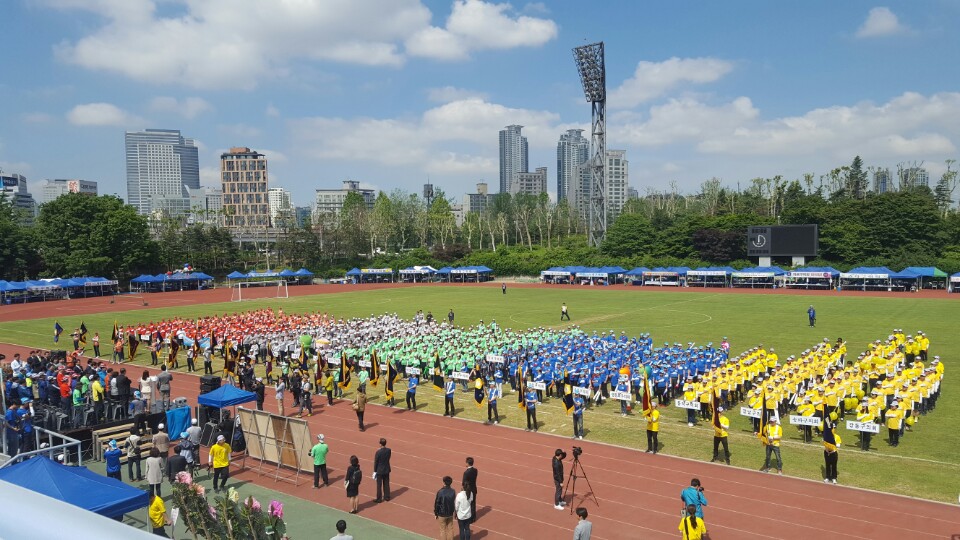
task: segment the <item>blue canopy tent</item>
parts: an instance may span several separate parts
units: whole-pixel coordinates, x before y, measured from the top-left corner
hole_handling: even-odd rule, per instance
[[[247,277],[246,274],[242,273],[238,271],[234,271],[229,274],[226,277],[228,281],[235,280],[244,279]]]
[[[148,492],[127,485],[120,481],[93,472],[84,467],[72,467],[59,464],[44,456],[38,456],[13,465],[0,469],[0,479],[104,516],[112,518],[118,518],[133,511],[148,506],[150,497]]]
[[[314,274],[305,268],[301,268],[294,273],[296,282],[299,284],[307,284],[311,283],[313,278]]]
[[[727,265],[723,267],[701,267],[687,272],[687,286],[714,287],[729,287],[730,277],[735,270]]]
[[[451,277],[454,282],[478,282],[488,281],[493,279],[492,273],[492,269],[482,265],[477,266],[472,266],[453,268],[451,271]]]
[[[948,290],[950,292],[960,292],[960,272],[951,275],[949,279]]]
[[[437,271],[433,268],[429,266],[412,266],[399,271],[401,281],[407,283],[413,283],[429,281]]]
[[[450,282],[452,268],[448,266],[449,267],[444,267],[436,271],[436,275],[439,281],[445,281]]]
[[[643,273],[643,281],[644,285],[659,286],[682,286],[690,269],[686,267],[657,267],[649,271]]]
[[[945,272],[935,267],[908,267],[903,271],[911,271],[919,276],[918,288],[941,289],[946,288],[948,276]]]
[[[623,274],[631,279],[631,284],[635,286],[643,286],[643,274],[650,271],[650,269],[645,267],[637,267],[628,271]]]
[[[572,274],[568,267],[552,267],[546,270],[540,272],[541,281],[545,283],[569,283]]]
[[[130,280],[130,285],[129,287],[131,292],[136,291],[143,292],[155,287],[159,280],[154,276],[146,274],[143,274]]]
[[[221,408],[233,406],[254,401],[256,401],[256,395],[255,393],[242,390],[230,384],[226,384],[210,392],[198,395],[198,404],[212,407]]]
[[[784,270],[776,266],[765,267],[757,266],[759,267],[747,268],[731,273],[731,287],[764,288],[776,288],[778,282],[782,282],[786,273]]]
[[[908,269],[905,269],[899,272],[894,272],[890,274],[891,288],[895,290],[910,290],[915,291],[919,289],[920,276],[919,274]]]
[[[840,274],[840,289],[851,288],[863,290],[892,290],[892,286],[890,281],[890,277],[893,272],[885,267],[858,267]]]
[[[346,277],[354,283],[369,283],[394,282],[394,273],[392,268],[366,268],[362,269],[354,268],[346,273]]]
[[[839,279],[840,272],[832,267],[820,267],[811,266],[807,267],[801,267],[786,273],[785,287],[792,288],[815,289],[830,289],[834,288]]]
[[[293,271],[289,269],[285,269],[278,273],[279,277],[289,278],[293,278],[296,277],[296,273]]]

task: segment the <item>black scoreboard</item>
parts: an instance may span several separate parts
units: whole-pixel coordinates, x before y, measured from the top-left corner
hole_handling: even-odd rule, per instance
[[[747,255],[753,257],[764,257],[795,256],[814,257],[818,255],[819,240],[817,224],[803,225],[761,226],[749,227],[747,233]]]

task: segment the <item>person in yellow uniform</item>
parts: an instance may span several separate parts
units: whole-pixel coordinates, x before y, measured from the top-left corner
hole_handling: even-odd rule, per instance
[[[687,515],[682,518],[678,528],[682,535],[682,540],[701,540],[707,537],[707,531],[705,523],[702,518],[696,517],[696,506],[691,504],[687,506],[686,511]]]
[[[728,430],[730,426],[730,422],[723,413],[724,407],[717,407],[717,422],[714,426],[715,433],[713,445],[713,457],[711,462],[716,462],[719,458],[719,448],[722,444],[724,451],[724,456],[726,464],[730,465],[730,454],[728,444]]]
[[[889,440],[889,444],[894,447],[898,447],[903,418],[902,411],[899,410],[899,405],[897,401],[893,401],[886,413],[885,423],[888,430]]]
[[[231,450],[230,445],[226,443],[224,435],[218,435],[216,443],[210,449],[208,456],[208,471],[212,464],[213,472],[213,486],[215,492],[224,488],[226,482],[229,477],[229,465]],[[218,489],[218,479],[222,479]]]
[[[825,475],[824,482],[836,484],[838,475],[839,448],[842,442],[840,436],[836,433],[835,424],[837,417],[836,412],[824,421],[824,436],[823,441],[824,447]]]
[[[782,475],[782,461],[781,457],[780,444],[783,434],[782,428],[779,424],[777,417],[773,416],[768,419],[768,423],[765,427],[764,439],[766,459],[762,472],[767,472],[770,466],[771,454],[775,454],[778,474]]]
[[[160,536],[165,538],[169,538],[165,531],[165,526],[172,524],[166,513],[165,506],[162,498],[154,494],[152,497],[148,512],[152,527],[152,531],[154,535]]]
[[[812,403],[810,396],[804,396],[801,403],[798,405],[797,410],[798,414],[805,417],[812,417],[815,412],[815,408]],[[812,426],[808,425],[801,426],[805,443],[809,443],[812,442]]]
[[[702,420],[708,420],[710,417],[710,405],[713,393],[713,387],[711,383],[705,380],[698,385],[697,391],[699,395],[700,409],[700,416]]]
[[[748,402],[751,409],[756,410],[760,410],[762,415],[763,399],[761,395],[761,389],[758,387],[754,388]],[[759,435],[760,423],[760,417],[752,419],[754,435]]]
[[[658,454],[658,437],[660,418],[660,413],[655,406],[649,410],[643,412],[647,422],[646,432],[647,436],[647,448],[646,453]]]
[[[694,385],[691,381],[684,384],[684,389],[683,400],[691,402],[696,402],[698,396]],[[696,410],[692,409],[687,409],[687,421],[689,427],[693,427],[696,422]]]

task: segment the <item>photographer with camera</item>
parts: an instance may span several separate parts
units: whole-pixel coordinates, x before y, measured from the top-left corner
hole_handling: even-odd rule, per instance
[[[555,486],[555,493],[554,498],[555,508],[563,511],[565,503],[562,499],[562,493],[564,477],[564,468],[562,460],[566,458],[567,454],[560,449],[556,449],[555,454],[552,460],[552,466],[553,478]]]
[[[683,503],[682,515],[686,515],[686,508],[691,505],[695,506],[696,510],[694,515],[698,518],[703,519],[703,514],[702,507],[708,504],[704,494],[704,490],[698,477],[691,480],[690,486],[682,490],[680,497]]]

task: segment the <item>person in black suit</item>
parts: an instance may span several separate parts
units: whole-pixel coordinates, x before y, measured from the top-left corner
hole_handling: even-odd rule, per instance
[[[375,454],[374,463],[374,472],[376,476],[376,497],[375,502],[379,503],[390,500],[390,490],[389,477],[391,470],[390,461],[392,450],[386,446],[387,442],[385,438],[379,439],[380,447]]]
[[[464,472],[462,481],[463,485],[470,487],[470,494],[472,495],[471,504],[471,522],[475,522],[477,518],[476,504],[477,488],[477,480],[478,472],[474,465],[474,459],[471,457],[466,457],[466,463],[467,467]]]
[[[131,389],[131,380],[127,377],[125,368],[121,368],[120,372],[115,381],[118,389],[118,399],[121,406],[121,418],[129,418],[128,409],[130,401]]]

